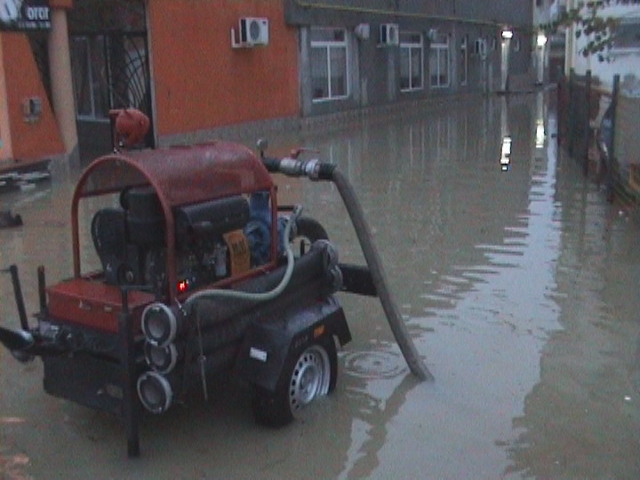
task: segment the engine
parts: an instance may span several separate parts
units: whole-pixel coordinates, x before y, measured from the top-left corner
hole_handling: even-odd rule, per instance
[[[269,192],[258,192],[248,196],[238,195],[212,200],[201,203],[176,207],[173,212],[175,230],[178,282],[178,291],[182,293],[247,271],[268,262],[271,255],[271,212]],[[150,288],[155,292],[162,292],[166,287],[167,278],[166,273],[165,217],[155,191],[150,186],[132,188],[122,191],[120,198],[121,208],[108,208],[97,211],[93,219],[91,229],[92,238],[102,264],[106,283],[118,285],[138,285]],[[284,251],[283,236],[285,219],[278,219],[279,255]]]

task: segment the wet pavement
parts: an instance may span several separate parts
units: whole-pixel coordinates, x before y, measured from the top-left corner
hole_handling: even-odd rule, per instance
[[[280,430],[263,429],[252,422],[250,391],[233,383],[220,384],[207,404],[196,395],[187,406],[177,406],[163,416],[146,416],[141,427],[142,457],[128,461],[124,429],[117,419],[44,394],[41,363],[19,364],[6,351],[0,351],[0,478],[202,479],[206,478],[587,479],[640,479],[640,296],[636,293],[640,278],[640,214],[606,202],[604,192],[582,175],[580,166],[557,149],[554,106],[544,94],[480,98],[365,121],[330,132],[272,139],[274,153],[297,144],[318,148],[321,158],[335,162],[348,175],[360,197],[394,293],[417,348],[436,380],[421,384],[409,372],[390,331],[379,303],[374,299],[340,295],[355,339],[339,353],[339,378],[336,393],[312,406],[302,419]],[[36,267],[45,264],[49,283],[71,275],[69,208],[76,171],[60,171],[49,185],[0,197],[1,210],[9,208],[23,217],[24,227],[0,231],[0,267],[18,263],[29,311],[37,310]],[[322,221],[345,261],[362,262],[362,253],[336,189],[329,184],[281,180],[280,194],[304,204],[306,213]],[[8,274],[0,277],[0,324],[18,326]]]

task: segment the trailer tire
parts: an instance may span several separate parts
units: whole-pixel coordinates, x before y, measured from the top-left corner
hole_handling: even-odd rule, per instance
[[[337,378],[337,355],[335,341],[331,335],[324,335],[291,350],[288,355],[277,383],[276,388],[273,392],[257,386],[253,403],[253,409],[255,420],[259,424],[271,427],[281,427],[288,424],[302,412],[314,399],[332,393],[336,386]]]

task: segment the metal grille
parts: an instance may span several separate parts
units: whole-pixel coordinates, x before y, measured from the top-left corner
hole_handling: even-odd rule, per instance
[[[152,118],[151,106],[149,64],[145,8],[144,2],[140,0],[75,0],[73,9],[69,11],[69,25],[72,48],[72,64],[78,120],[107,120],[109,110],[119,108],[137,108]],[[153,146],[153,125],[145,141],[146,146]]]
[[[115,108],[134,107],[146,112],[150,110],[149,94],[148,61],[146,35],[138,34],[120,33],[107,36],[106,46],[108,50],[108,76],[112,95],[111,106]]]

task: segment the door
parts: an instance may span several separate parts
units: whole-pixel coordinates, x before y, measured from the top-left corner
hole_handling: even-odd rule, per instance
[[[139,109],[152,119],[152,110],[146,18],[144,2],[140,0],[75,0],[73,9],[69,13],[69,20],[72,72],[81,160],[87,161],[113,150],[113,134],[109,114],[110,109],[127,108]],[[142,147],[154,147],[154,137],[152,124]]]

